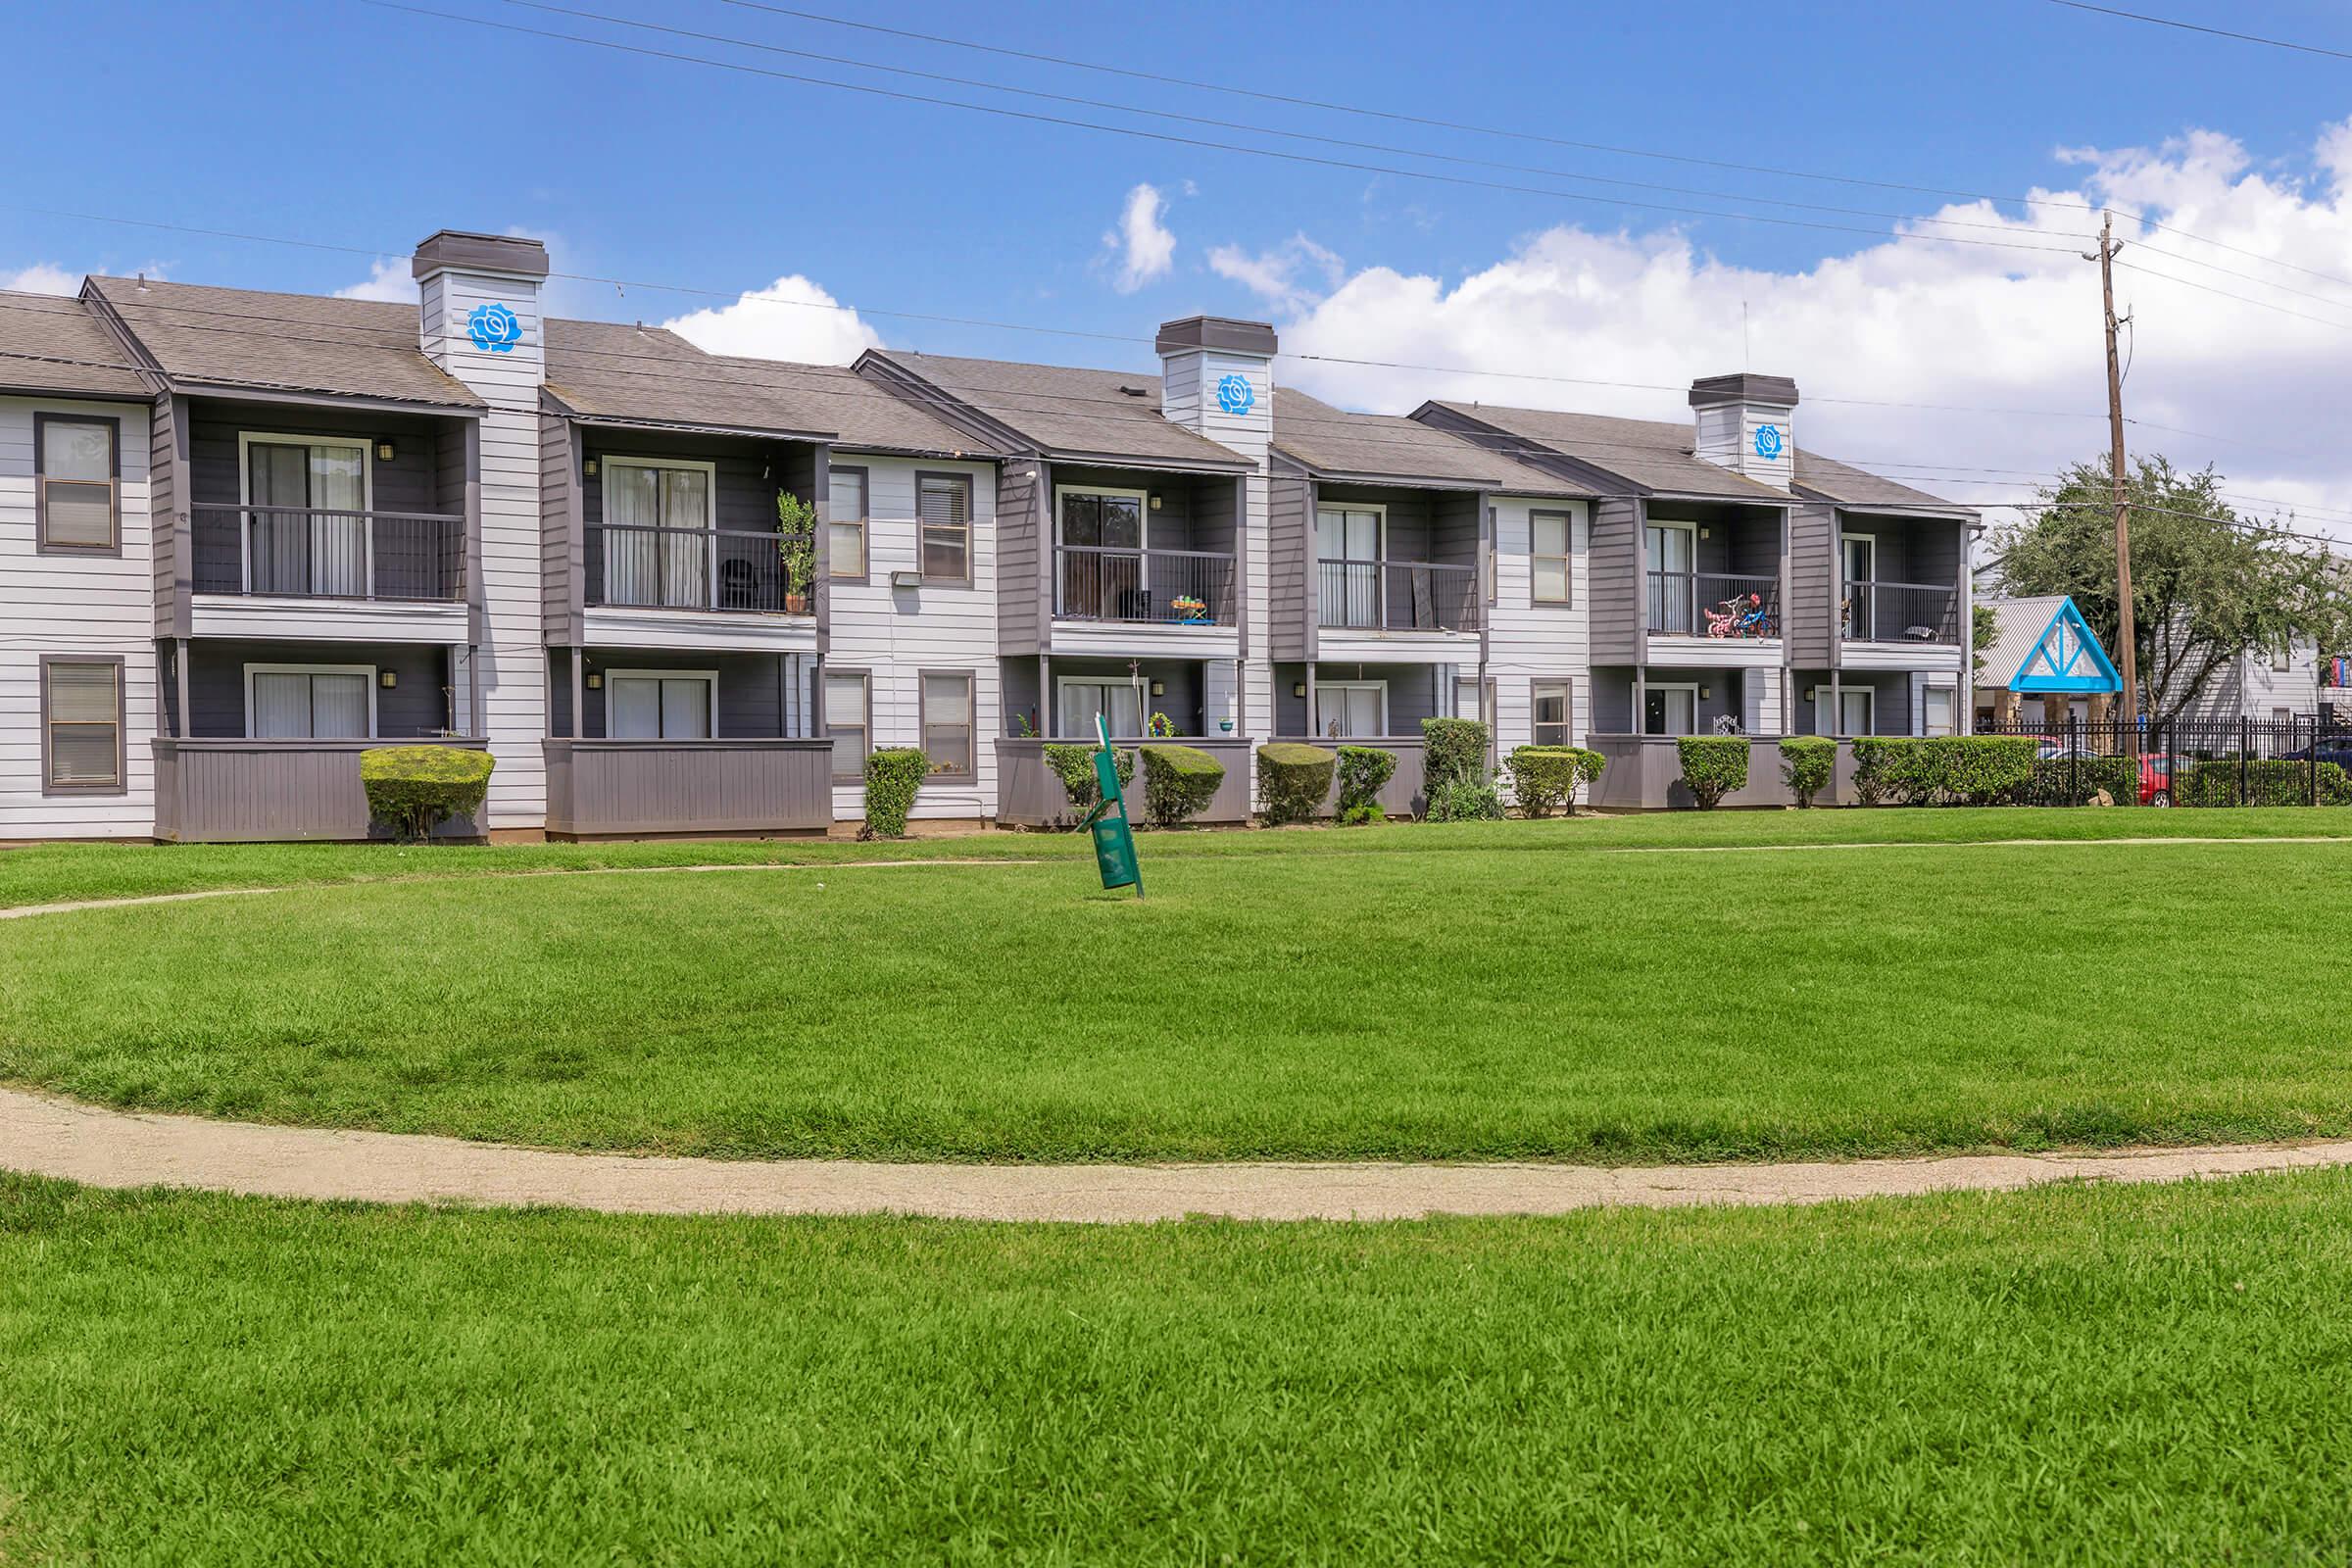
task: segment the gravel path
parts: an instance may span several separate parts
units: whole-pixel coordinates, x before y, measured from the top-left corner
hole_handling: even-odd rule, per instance
[[[830,1214],[891,1212],[958,1218],[1119,1223],[1209,1215],[1255,1219],[1391,1219],[1436,1214],[1547,1214],[1599,1205],[1668,1207],[1706,1203],[1795,1203],[1956,1190],[2012,1190],[2068,1178],[2142,1183],[2352,1164],[2352,1141],[2295,1146],[2204,1147],[2064,1154],[1983,1154],[1934,1158],[1609,1169],[1544,1164],[1246,1163],[1154,1166],[903,1164],[819,1160],[762,1162],[570,1153],[413,1135],[277,1127],[114,1110],[0,1089],[0,1167],[114,1189],[156,1185],[296,1199],[566,1207],[624,1213]]]

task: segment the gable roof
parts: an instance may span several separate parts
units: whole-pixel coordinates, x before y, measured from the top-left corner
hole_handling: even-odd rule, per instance
[[[1361,414],[1341,410],[1295,389],[1283,388],[1274,396],[1274,446],[1323,477],[1367,479],[1467,487],[1513,494],[1591,499],[1597,491],[1535,467],[1444,429],[1409,417]]]
[[[1241,455],[1169,420],[1160,414],[1160,377],[1137,372],[1088,369],[875,349],[858,363],[891,368],[1028,441],[1047,457],[1115,464],[1122,461],[1227,471],[1244,471],[1250,465]]]
[[[154,395],[154,385],[135,368],[130,353],[82,301],[68,297],[0,291],[0,387],[12,391],[146,400]]]
[[[1794,454],[1794,487],[1800,495],[1847,507],[1892,510],[1918,509],[1976,517],[1978,510],[1954,503],[1798,447]]]
[[[1645,420],[1432,399],[1423,409],[1437,409],[1545,448],[1650,493],[1717,500],[1788,505],[1793,497],[1693,455],[1691,427],[1686,422]]]
[[[432,363],[419,346],[417,310],[414,305],[93,276],[84,287],[118,318],[139,346],[172,385],[286,391],[470,410],[486,407],[481,398]]]
[[[2121,681],[2111,661],[2068,595],[2047,595],[1980,602],[1995,615],[1995,636],[1984,653],[1984,670],[1978,685],[2023,692],[2120,691]],[[2039,656],[2051,632],[2062,631],[2062,665]]]

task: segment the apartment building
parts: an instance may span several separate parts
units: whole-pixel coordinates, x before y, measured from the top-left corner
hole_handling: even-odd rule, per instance
[[[1613,755],[1607,805],[1668,805],[1659,748],[1725,723],[1754,734],[1935,732],[1966,710],[1967,511],[1794,448],[1792,383],[1749,374],[1697,382],[1689,425],[1434,402],[1407,417],[1356,414],[1275,383],[1276,333],[1263,323],[1196,316],[1160,328],[1155,375],[874,350],[847,368],[713,356],[660,328],[544,317],[545,251],[533,240],[441,231],[417,247],[416,306],[98,276],[74,299],[0,297],[0,838],[346,839],[369,832],[357,758],[383,741],[490,750],[499,762],[481,817],[446,831],[497,837],[817,832],[860,816],[863,756],[877,746],[919,745],[934,760],[913,811],[925,819],[1046,823],[1067,808],[1041,754],[1052,739],[1168,732],[1224,758],[1229,779],[1208,819],[1248,817],[1254,747],[1270,739],[1368,740],[1399,753],[1392,808],[1420,806],[1420,720],[1445,713],[1487,718],[1500,752],[1529,741],[1589,743]]]

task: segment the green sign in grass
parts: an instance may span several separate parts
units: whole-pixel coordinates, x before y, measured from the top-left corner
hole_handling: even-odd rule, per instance
[[[1100,801],[1088,817],[1102,886],[1106,890],[1132,885],[1141,899],[1144,894],[1131,827],[1104,716],[1098,713],[1099,749],[1096,757]]]

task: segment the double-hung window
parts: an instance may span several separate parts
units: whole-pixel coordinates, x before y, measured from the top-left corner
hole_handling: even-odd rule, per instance
[[[1566,605],[1572,601],[1572,518],[1566,512],[1535,512],[1530,514],[1532,597],[1536,604]]]
[[[920,723],[923,749],[934,774],[958,777],[973,776],[975,745],[973,676],[969,671],[925,672],[920,675]]]
[[[249,435],[243,438],[245,501],[243,544],[246,589],[255,594],[367,598],[372,583],[368,511],[370,452],[367,442]]]
[[[865,581],[867,573],[868,470],[862,467],[832,467],[828,479],[827,527],[828,576],[834,583]]]
[[[607,697],[607,736],[613,739],[705,740],[713,737],[717,679],[715,671],[608,671],[604,680]]]
[[[369,665],[246,665],[248,736],[255,739],[365,739],[374,735],[375,669]]]
[[[968,583],[971,579],[971,537],[972,484],[968,474],[918,474],[917,497],[920,570],[924,582]]]
[[[1532,742],[1538,746],[1568,746],[1573,744],[1571,736],[1573,710],[1571,685],[1567,682],[1539,681],[1534,684],[1532,694]]]
[[[120,546],[120,420],[112,417],[35,414],[36,548],[44,552],[117,553]]]
[[[43,793],[121,793],[124,787],[123,663],[120,659],[44,658],[40,663],[43,730]]]
[[[835,781],[848,782],[861,780],[869,746],[870,724],[870,676],[864,671],[826,670],[824,681],[824,725],[833,747],[832,776]]]
[[[1387,682],[1381,681],[1320,683],[1315,687],[1316,732],[1318,736],[1343,739],[1379,738],[1387,733]]]
[[[603,564],[605,603],[617,607],[710,609],[714,546],[714,465],[709,463],[662,462],[614,457],[603,461]]]
[[[1956,690],[1948,687],[1930,686],[1923,688],[1923,733],[1928,736],[1946,736],[1954,734],[1956,729]]]

